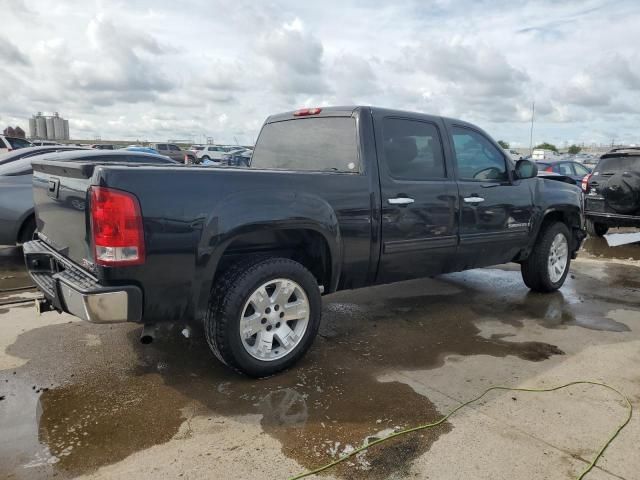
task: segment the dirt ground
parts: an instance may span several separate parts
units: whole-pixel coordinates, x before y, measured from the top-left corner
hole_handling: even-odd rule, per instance
[[[624,391],[638,411],[629,425],[613,443],[588,479],[640,479],[640,244],[610,248],[601,239],[588,239],[562,291],[544,296],[527,291],[516,264],[324,296],[323,326],[313,348],[296,368],[275,377],[255,381],[229,372],[216,362],[197,332],[189,340],[180,335],[181,324],[166,329],[159,340],[148,346],[139,344],[140,326],[131,324],[95,325],[52,312],[37,316],[32,303],[6,305],[8,301],[34,297],[34,291],[22,290],[0,293],[0,478],[184,479],[286,479],[301,471],[324,464],[364,442],[402,428],[433,421],[491,385],[546,387],[577,380],[604,381]],[[591,386],[577,386],[551,394],[493,393],[435,429],[410,435],[377,447],[322,475],[326,478],[371,479],[568,479],[577,477],[626,415],[623,402],[610,392]],[[29,285],[18,249],[0,249],[0,291]]]

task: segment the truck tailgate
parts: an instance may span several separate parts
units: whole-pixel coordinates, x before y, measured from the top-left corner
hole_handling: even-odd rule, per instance
[[[33,168],[33,190],[37,228],[41,238],[51,247],[69,259],[80,265],[86,264],[86,260],[93,263],[93,254],[89,238],[89,216],[86,210],[87,204],[87,193],[90,186],[95,165],[90,165],[78,163],[40,160],[34,160],[32,164]]]

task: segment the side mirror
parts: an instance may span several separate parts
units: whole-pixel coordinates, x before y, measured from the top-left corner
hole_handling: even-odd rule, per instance
[[[518,179],[525,179],[532,178],[536,177],[538,173],[538,169],[537,164],[533,162],[525,159],[516,161],[515,169],[515,173]]]

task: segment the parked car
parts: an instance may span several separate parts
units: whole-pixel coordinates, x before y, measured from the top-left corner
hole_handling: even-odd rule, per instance
[[[30,142],[33,146],[50,146],[63,145],[58,142],[50,140],[31,139]]]
[[[34,214],[32,168],[31,163],[34,158],[63,158],[67,161],[98,162],[102,163],[115,162],[163,164],[178,165],[175,161],[163,156],[157,155],[140,154],[135,152],[125,152],[121,150],[113,152],[96,151],[77,147],[60,146],[54,149],[50,147],[35,147],[21,151],[32,150],[27,154],[0,165],[0,245],[6,245],[19,244],[32,239],[36,228],[36,224]],[[82,211],[86,200],[83,195],[68,193],[66,206]],[[62,157],[59,152],[65,152]]]
[[[229,158],[231,154],[245,149],[237,146],[208,145],[203,149],[196,152],[197,159],[204,164],[208,164],[212,163],[215,164],[224,163],[223,160]]]
[[[225,157],[223,157],[223,163],[228,166],[247,167],[251,166],[251,159],[253,152],[251,149],[244,149],[230,153]]]
[[[22,243],[32,239],[35,228],[35,220],[33,212],[33,199],[31,169],[31,160],[35,157],[60,151],[69,151],[78,150],[80,147],[73,147],[49,145],[50,146],[32,147],[24,148],[0,155],[0,245],[10,245]]]
[[[601,156],[599,161],[592,173],[583,180],[582,185],[585,195],[585,215],[587,232],[592,236],[601,236],[606,234],[610,227],[635,227],[640,228],[640,148],[617,148]]]
[[[590,169],[580,163],[573,161],[562,159],[558,160],[549,160],[536,162],[540,171],[552,172],[570,177],[578,183],[580,183],[585,176],[592,172]]]
[[[249,169],[210,169],[195,167],[103,165],[83,162],[62,163],[51,158],[34,161],[34,193],[39,240],[24,244],[25,259],[32,278],[45,295],[41,308],[61,310],[93,322],[131,321],[145,323],[141,340],[151,341],[157,322],[201,322],[213,355],[232,368],[253,376],[271,375],[294,364],[312,344],[321,320],[321,294],[509,262],[520,263],[525,284],[534,291],[551,292],[561,287],[583,239],[581,189],[561,182],[536,177],[536,164],[525,160],[515,163],[483,130],[466,122],[422,114],[368,107],[310,108],[269,117],[262,128]],[[67,207],[65,199],[82,191],[88,200],[85,212]]]
[[[513,149],[508,149],[507,152],[510,156],[510,158],[514,161],[516,161],[524,159],[523,155],[517,151]]]
[[[6,135],[0,135],[0,154],[12,151],[17,149],[29,147],[33,146],[30,142],[25,139],[21,138],[5,136]]]
[[[167,156],[172,159],[178,162],[185,164],[189,163],[193,163],[196,158],[196,154],[194,152],[186,150],[182,150],[178,145],[169,143],[156,143],[148,145],[158,151],[159,154]]]
[[[125,146],[124,150],[141,152],[154,154],[158,155],[159,153],[157,150],[151,147],[136,145],[130,145],[126,147]]]
[[[89,146],[93,149],[106,150],[113,150],[117,148],[114,145],[110,144],[93,144]]]
[[[556,160],[562,157],[558,153],[552,150],[540,149],[533,149],[531,156],[532,161],[541,161]]]

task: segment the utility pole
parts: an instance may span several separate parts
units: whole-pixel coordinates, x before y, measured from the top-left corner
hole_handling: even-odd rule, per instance
[[[530,136],[530,154],[532,157],[533,145],[533,134],[534,122],[535,106],[535,102],[533,102],[532,105],[531,121]]]

